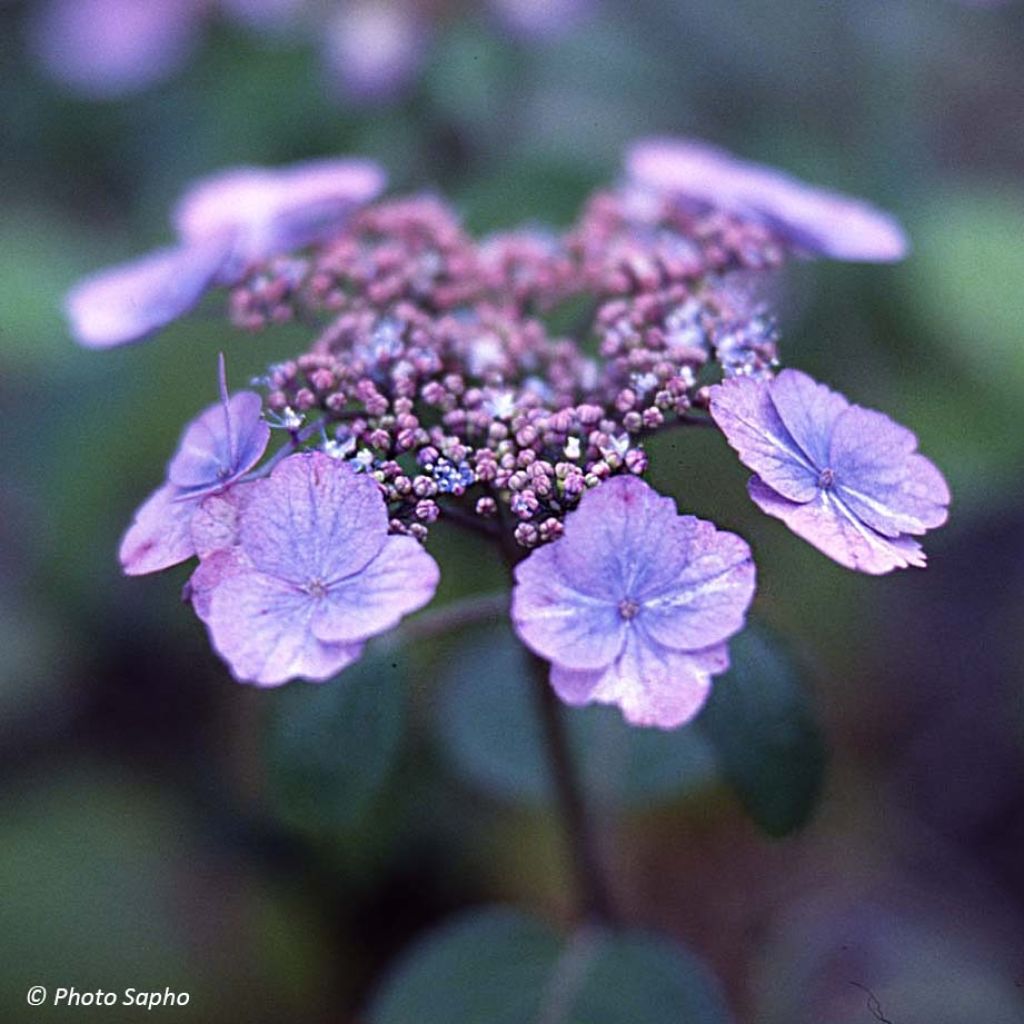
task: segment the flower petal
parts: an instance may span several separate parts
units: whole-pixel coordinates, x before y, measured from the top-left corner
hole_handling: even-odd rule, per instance
[[[841,565],[854,570],[876,575],[911,566],[924,567],[927,558],[920,545],[909,536],[886,537],[867,526],[831,491],[820,491],[814,501],[803,503],[790,502],[756,477],[747,485],[750,496],[763,511],[784,521],[792,531]]]
[[[558,562],[558,549],[570,543],[567,535],[553,544],[536,549],[516,567],[511,613],[519,638],[535,653],[575,669],[605,668],[618,656],[624,640],[625,623],[613,602],[579,590],[575,579],[569,584]]]
[[[676,520],[671,531],[678,546],[673,558],[663,564],[677,567],[669,580],[662,581],[658,589],[639,595],[642,607],[635,624],[659,644],[673,649],[692,651],[720,643],[743,628],[746,613],[755,592],[755,569],[749,546],[736,535],[716,529],[712,523],[687,516]]]
[[[119,558],[125,575],[142,575],[162,570],[186,560],[194,555],[195,551],[190,532],[190,522],[199,505],[199,499],[181,499],[181,490],[167,483],[153,493],[136,512],[132,523],[120,543]]]
[[[562,700],[574,706],[596,703],[618,705],[630,724],[668,729],[675,728],[694,718],[704,704],[710,691],[711,677],[726,670],[729,663],[727,647],[723,644],[695,652],[680,652],[646,641],[638,631],[631,630],[622,654],[605,671],[574,671],[553,663],[550,675],[551,683]]]
[[[68,293],[65,306],[74,337],[83,347],[106,348],[139,341],[192,310],[209,287],[228,256],[229,250],[223,240],[213,239],[179,248],[159,250],[138,260],[107,269],[80,282]]]
[[[830,464],[836,475],[836,489],[842,500],[863,522],[886,536],[895,537],[902,533],[920,534],[943,524],[947,520],[950,497],[948,486],[940,471],[925,457],[916,453],[917,437],[882,413],[853,406],[839,418],[832,438]]]
[[[202,559],[216,551],[232,548],[238,544],[238,504],[237,497],[248,484],[241,484],[225,492],[209,496],[202,500],[191,521],[190,527],[192,540],[197,554]]]
[[[240,544],[256,568],[268,574],[303,585],[316,579],[325,584],[357,573],[379,553],[387,535],[387,510],[377,482],[366,474],[357,474],[351,465],[318,452],[294,454],[279,464],[268,478],[254,482],[238,495]]]
[[[324,644],[312,634],[310,622],[316,603],[315,599],[280,580],[251,569],[228,574],[213,587],[206,618],[213,646],[229,665],[236,680],[267,686],[277,685],[296,678],[318,681],[330,678],[359,657],[363,647],[359,644]]]
[[[210,406],[186,428],[176,453],[168,467],[168,479],[177,486],[184,488],[199,488],[223,484],[246,472],[258,462],[266,449],[270,435],[269,425],[262,419],[262,399],[256,392],[243,391],[231,397],[226,407],[219,403]]]
[[[770,167],[740,160],[725,151],[696,140],[655,138],[636,142],[626,154],[627,174],[635,183],[695,204],[722,209],[759,220],[771,226],[790,246],[808,253],[852,261],[887,262],[903,259],[909,246],[903,230],[894,218],[862,201],[810,185]]]
[[[837,420],[850,407],[850,403],[842,396],[798,370],[785,369],[768,386],[770,397],[781,421],[791,436],[815,468],[820,470],[830,466],[830,442]]]
[[[326,599],[321,602],[312,620],[312,628],[315,635],[324,642],[350,642],[364,639],[391,629],[405,616],[429,603],[435,593],[440,576],[439,566],[416,539],[403,536],[388,536],[378,554],[364,567],[354,574],[330,586]]]
[[[711,388],[711,415],[743,462],[786,498],[797,502],[810,501],[818,491],[818,470],[785,426],[770,395],[769,382],[747,378],[733,378]]]

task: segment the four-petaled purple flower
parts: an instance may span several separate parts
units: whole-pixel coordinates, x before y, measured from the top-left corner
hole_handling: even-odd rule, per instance
[[[738,160],[723,150],[696,140],[656,138],[636,142],[626,154],[627,177],[635,184],[670,196],[683,203],[724,210],[762,222],[791,247],[803,253],[850,261],[889,262],[900,260],[907,254],[908,241],[896,219],[862,201],[810,185],[768,166]]]
[[[127,575],[140,575],[162,570],[192,557],[196,552],[190,529],[191,520],[205,497],[229,487],[257,463],[268,446],[270,429],[262,417],[262,400],[257,393],[246,391],[228,397],[222,359],[221,364],[221,401],[203,411],[184,431],[176,453],[168,465],[167,480],[137,511],[132,524],[120,544],[120,562]]]
[[[202,558],[190,591],[198,614],[206,622],[213,644],[239,681],[271,686],[296,678],[318,681],[329,678],[360,656],[364,641],[397,625],[401,618],[431,601],[440,576],[435,560],[412,537],[389,535],[386,508],[379,485],[369,475],[356,473],[351,464],[317,452],[294,454],[277,465],[269,477],[236,487],[227,495],[210,498],[193,523],[194,543]]]
[[[727,639],[741,629],[755,589],[755,571],[748,546],[742,539],[691,516],[678,516],[674,503],[634,477],[622,476],[609,480],[584,496],[577,510],[567,517],[563,538],[534,552],[517,566],[511,616],[519,636],[532,651],[552,662],[550,681],[562,700],[575,706],[595,702],[618,705],[632,724],[674,728],[695,717],[709,693],[711,676],[728,669]]]
[[[141,340],[192,310],[210,287],[236,284],[253,264],[278,254],[313,244],[340,230],[355,208],[375,198],[385,188],[386,174],[373,162],[359,159],[315,160],[281,169],[237,168],[201,180],[181,199],[173,218],[181,243],[98,273],[80,282],[67,296],[66,306],[75,339],[86,347],[105,348]]]
[[[950,493],[941,472],[926,458],[918,453],[916,436],[881,413],[856,406],[797,370],[784,370],[771,382],[737,378],[727,381],[711,390],[711,414],[744,464],[758,474],[749,483],[750,496],[766,512],[783,520],[796,533],[843,566],[874,575],[926,563],[924,551],[914,537],[946,522]]]

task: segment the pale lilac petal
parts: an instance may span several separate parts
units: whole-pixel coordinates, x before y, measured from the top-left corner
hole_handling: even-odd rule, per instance
[[[763,511],[784,521],[793,532],[845,567],[862,572],[876,575],[911,566],[924,567],[926,556],[918,543],[908,536],[886,537],[866,525],[831,491],[821,490],[813,501],[802,503],[790,502],[755,476],[748,485],[749,495]]]
[[[196,41],[197,32],[201,27],[204,0],[49,0],[40,6],[30,25],[32,47],[51,78],[91,99],[108,99],[139,91],[168,77],[181,67]]]
[[[595,703],[615,705],[621,709],[627,721],[634,725],[673,729],[693,719],[701,709],[710,691],[711,677],[726,670],[729,664],[727,648],[723,643],[702,651],[680,652],[644,640],[637,631],[632,631],[621,655],[606,670],[576,671],[553,663],[550,675],[551,684],[564,702],[576,706]]]
[[[617,608],[618,598],[596,597],[576,588],[577,580],[567,583],[557,560],[558,549],[569,545],[568,538],[564,537],[556,543],[536,550],[515,568],[517,585],[513,591],[511,613],[518,634],[524,643],[538,655],[577,669],[604,668],[617,656],[622,648],[626,626]]]
[[[842,396],[798,370],[786,369],[767,385],[771,399],[780,419],[793,439],[815,467],[820,470],[830,466],[830,442],[833,430],[839,417],[850,408],[849,402]],[[762,476],[772,487],[777,485],[762,472]]]
[[[896,219],[864,202],[803,183],[797,179],[766,166],[739,160],[723,150],[691,139],[647,139],[632,145],[626,156],[627,173],[634,183],[687,201],[752,217],[768,224],[795,247],[809,253],[853,261],[886,262],[902,259],[908,250],[907,238]]]
[[[230,398],[226,407],[220,403],[210,406],[189,425],[168,468],[168,479],[177,486],[184,488],[206,487],[231,480],[251,469],[263,455],[270,437],[270,428],[262,418],[262,398],[254,392],[239,392]]]
[[[360,656],[361,644],[324,644],[315,637],[309,626],[316,604],[314,598],[285,582],[255,571],[243,570],[229,575],[216,583],[205,612],[213,646],[229,665],[237,680],[265,686],[277,685],[296,678],[318,681],[332,677]]]
[[[386,186],[386,175],[375,162],[359,159],[325,159],[279,168],[240,167],[220,172],[195,183],[178,204],[172,217],[177,231],[186,242],[229,237],[233,246],[231,265],[220,276],[222,283],[232,283],[250,263],[311,244],[339,229],[357,206],[373,200]]]
[[[747,378],[733,378],[711,388],[710,413],[745,465],[757,473],[784,497],[798,502],[812,500],[817,492],[819,472],[803,449],[796,442],[781,419],[771,397],[768,382]]]
[[[943,524],[947,520],[950,497],[948,486],[939,470],[925,457],[916,453],[917,438],[911,431],[895,423],[882,413],[854,406],[841,416],[832,435],[830,465],[835,474],[837,495],[863,522],[886,536],[895,537],[902,533],[920,534]]]
[[[128,575],[142,575],[162,570],[186,560],[194,555],[195,551],[190,532],[190,522],[198,507],[198,499],[175,500],[181,498],[181,491],[168,483],[154,492],[136,512],[133,522],[121,542],[119,556],[123,571]]]
[[[643,575],[651,571],[658,559],[657,547],[662,536],[678,517],[674,502],[632,476],[618,476],[585,493],[578,507],[566,521],[564,537],[554,546],[557,573],[582,594],[616,603],[624,596],[643,586]]]
[[[240,484],[223,493],[212,495],[203,499],[191,520],[190,528],[192,541],[196,552],[201,559],[205,558],[213,552],[235,547],[238,543],[239,530],[238,523],[238,497],[250,484]]]
[[[389,536],[378,554],[354,575],[329,585],[326,596],[320,603],[312,621],[313,632],[320,640],[333,643],[358,641],[386,631],[397,625],[404,616],[426,605],[433,598],[440,576],[438,565],[417,540],[403,536]]]
[[[292,455],[279,464],[268,479],[256,481],[239,494],[241,545],[258,570],[302,586],[316,580],[324,584],[350,576],[366,566],[379,553],[387,535],[387,511],[378,484],[369,475],[356,473],[350,464],[315,452]]]
[[[637,594],[642,608],[635,623],[652,639],[665,647],[691,651],[720,643],[743,628],[746,612],[755,592],[755,569],[749,546],[736,535],[719,531],[711,523],[688,516],[678,518],[672,529],[678,551],[672,564],[676,568],[657,583],[656,589]]]
[[[216,587],[229,577],[251,568],[250,564],[238,547],[215,550],[202,559],[187,583],[182,598],[191,601],[196,614],[204,622],[208,622],[213,592]]]
[[[328,69],[337,86],[350,97],[368,101],[384,101],[401,92],[413,79],[425,58],[429,33],[413,5],[392,0],[358,0],[340,5],[328,25],[325,46]]]
[[[75,339],[82,345],[93,348],[106,348],[141,340],[194,308],[213,281],[228,255],[228,250],[222,241],[209,240],[179,248],[160,250],[138,260],[110,268],[83,280],[70,291],[66,299],[66,309]]]

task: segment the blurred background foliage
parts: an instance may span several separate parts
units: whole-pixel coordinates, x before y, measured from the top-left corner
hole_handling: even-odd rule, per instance
[[[662,1020],[679,984],[701,1004],[693,1019],[788,1024],[869,1022],[873,1005],[897,1022],[1012,1024],[1024,1019],[1024,319],[1024,6],[940,0],[634,1],[593,3],[564,34],[524,40],[474,4],[442,9],[423,68],[404,90],[377,103],[355,103],[326,88],[310,45],[287,36],[258,37],[216,17],[184,71],[133,97],[94,103],[65,93],[39,72],[27,41],[35,3],[0,3],[0,678],[0,1017],[47,1020],[23,1004],[29,984],[183,989],[193,997],[176,1021],[462,1021],[430,1008],[423,978],[480,973],[471,951],[508,969],[506,986],[530,992],[577,955],[552,928],[571,912],[567,867],[513,650],[501,628],[400,648],[384,646],[342,685],[262,693],[232,684],[177,594],[186,572],[129,581],[118,576],[115,545],[134,508],[159,480],[182,424],[215,396],[214,353],[223,346],[235,385],[305,342],[295,327],[251,339],[228,331],[215,301],[147,346],[98,354],[75,349],[60,316],[60,296],[79,275],[167,240],[168,207],[192,177],[235,162],[271,163],[351,151],[388,165],[397,189],[440,189],[477,231],[529,221],[568,223],[591,186],[613,177],[624,142],[649,131],[695,134],[886,206],[903,218],[915,245],[910,260],[893,268],[806,264],[787,273],[779,295],[785,358],[913,427],[955,493],[951,526],[929,538],[931,569],[877,580],[855,577],[825,560],[747,502],[744,472],[718,436],[697,431],[657,441],[652,480],[689,510],[746,535],[759,559],[758,633],[738,644],[736,685],[675,740],[630,734],[604,710],[574,714],[573,740],[601,819],[618,897],[633,925],[683,941],[721,980],[653,938],[586,936],[587,980],[542,1019],[618,1023],[616,971],[640,962],[650,978],[637,1020]],[[474,545],[437,529],[435,552],[446,569],[441,601],[503,585]],[[428,928],[482,903],[518,903],[549,923],[499,911],[472,912],[431,941]],[[399,953],[399,985],[379,994],[383,972]],[[785,638],[788,655],[761,648],[766,627]],[[486,1019],[486,1001],[461,1008],[467,1021]],[[790,662],[805,669],[804,690],[789,679]]]

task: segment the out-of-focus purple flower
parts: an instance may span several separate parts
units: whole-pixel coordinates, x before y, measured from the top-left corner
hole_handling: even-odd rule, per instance
[[[386,101],[404,90],[419,71],[425,59],[431,32],[416,4],[392,0],[357,0],[340,6],[333,16],[327,28],[325,55],[328,71],[342,93],[354,99],[366,101]]]
[[[583,496],[578,509],[567,517],[563,538],[538,549],[517,566],[511,616],[520,637],[531,650],[552,662],[550,681],[561,698],[572,706],[595,702],[618,705],[632,724],[674,728],[694,717],[708,696],[711,676],[728,668],[727,639],[741,629],[755,588],[755,569],[745,541],[691,516],[679,516],[671,499],[660,496],[636,477],[614,477]]]
[[[793,531],[845,567],[872,574],[883,574],[897,568],[925,565],[925,554],[914,537],[945,523],[950,494],[942,474],[928,459],[917,453],[917,437],[883,414],[854,405],[800,371],[786,369],[771,382],[735,378],[711,389],[711,414],[745,465],[758,474],[749,481],[750,496],[764,511],[783,520]]]
[[[772,229],[786,243],[799,252],[849,261],[890,262],[903,259],[909,246],[903,230],[894,218],[862,201],[813,186],[767,166],[741,161],[720,149],[695,140],[656,138],[633,143],[626,156],[627,177],[635,184],[702,207],[715,207],[757,220]]]
[[[262,400],[257,393],[244,391],[228,398],[222,372],[222,394],[220,402],[209,407],[186,428],[175,454],[168,466],[167,482],[150,496],[136,512],[133,523],[122,540],[119,558],[126,575],[141,575],[161,570],[186,560],[196,554],[191,528],[191,520],[205,497],[229,487],[254,466],[263,455],[269,440],[269,427],[262,417]]]
[[[339,229],[355,208],[375,198],[385,187],[386,177],[381,167],[365,159],[317,160],[279,169],[235,168],[199,181],[180,201],[173,217],[181,244],[90,276],[74,287],[66,299],[66,309],[76,341],[88,347],[105,348],[141,340],[191,310],[211,286],[235,284],[250,266],[275,254],[311,245]]]
[[[511,32],[526,38],[542,38],[559,34],[576,24],[592,5],[590,0],[490,0],[490,6],[495,15]]]
[[[180,69],[196,44],[206,4],[204,0],[45,0],[30,25],[31,44],[47,74],[66,87],[91,99],[107,99],[137,92],[167,78]]]
[[[359,657],[364,641],[397,625],[402,617],[430,602],[440,577],[437,564],[412,537],[389,535],[387,511],[378,483],[368,475],[357,473],[349,463],[313,452],[293,455],[281,462],[269,477],[235,488],[227,499],[209,499],[196,526],[196,542],[207,551],[193,584],[193,598],[217,649],[240,681],[273,686],[295,678],[325,680]]]

